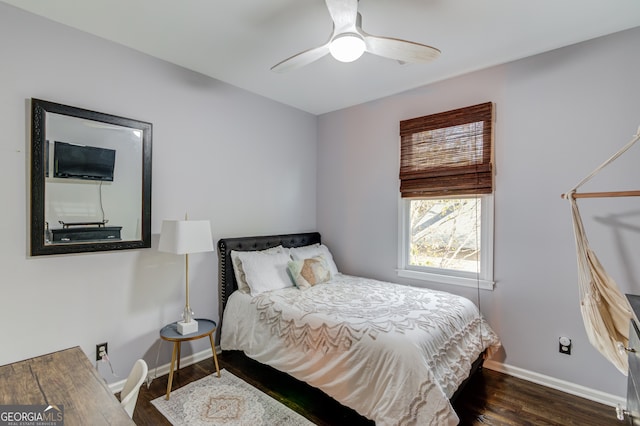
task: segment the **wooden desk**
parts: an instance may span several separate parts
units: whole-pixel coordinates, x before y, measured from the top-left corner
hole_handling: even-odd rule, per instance
[[[92,365],[87,357],[78,346],[68,349],[10,364],[0,367],[0,405],[62,405],[65,426],[80,425],[134,425],[134,424],[104,381]]]

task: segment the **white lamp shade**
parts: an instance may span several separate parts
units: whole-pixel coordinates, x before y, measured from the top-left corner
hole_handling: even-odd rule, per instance
[[[177,254],[184,254],[213,251],[213,245],[211,233],[210,222],[206,220],[165,220],[162,224],[161,233],[158,248],[159,251]]]

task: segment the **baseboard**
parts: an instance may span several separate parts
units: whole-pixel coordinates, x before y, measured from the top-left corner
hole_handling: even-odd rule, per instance
[[[544,386],[610,406],[615,407],[619,405],[626,407],[626,397],[617,396],[599,391],[559,379],[505,364],[490,360],[485,360],[484,367],[485,368],[503,373]]]
[[[599,391],[559,379],[488,359],[484,361],[484,368],[499,372],[567,393],[613,407],[619,406],[626,407],[626,398]],[[188,356],[181,359],[181,367],[191,365],[201,361],[212,357],[212,352],[210,348]],[[168,374],[170,370],[170,362],[160,366],[153,366],[149,365],[149,371],[147,381],[148,386],[156,377]],[[114,394],[120,392],[124,386],[126,378],[120,381],[112,383],[108,385],[111,390]],[[221,353],[220,348],[216,346],[216,352]]]
[[[212,357],[212,352],[210,348],[182,358],[181,359],[180,364],[181,368],[201,361]],[[149,369],[146,384],[150,385],[152,381],[158,377],[168,374],[170,371],[170,362],[160,366],[148,365]],[[108,384],[111,391],[115,394],[122,390],[126,381],[126,377],[122,380]],[[216,348],[216,353],[220,353],[221,351],[218,345]]]

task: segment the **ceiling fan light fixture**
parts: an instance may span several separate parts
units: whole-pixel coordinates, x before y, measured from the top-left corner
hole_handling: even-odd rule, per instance
[[[344,33],[336,36],[330,43],[329,48],[331,55],[337,60],[343,62],[352,62],[358,59],[365,52],[366,48],[365,42],[361,36],[355,33]]]
[[[270,68],[276,72],[284,72],[302,67],[320,59],[329,53],[338,61],[347,62],[356,61],[365,51],[369,54],[394,60],[403,63],[425,63],[436,59],[441,52],[437,48],[416,42],[381,36],[375,36],[362,30],[362,18],[358,10],[358,0],[325,0],[327,8],[333,22],[333,30],[328,41],[317,47],[305,50],[282,61]]]

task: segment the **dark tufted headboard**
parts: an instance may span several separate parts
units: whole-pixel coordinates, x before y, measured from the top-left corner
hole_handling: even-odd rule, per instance
[[[219,294],[220,308],[219,312],[221,317],[227,300],[231,293],[238,288],[231,259],[231,251],[253,251],[262,250],[281,245],[285,247],[297,247],[309,245],[321,242],[321,235],[317,232],[311,232],[309,233],[287,234],[280,235],[249,237],[223,238],[218,241],[219,271]]]

